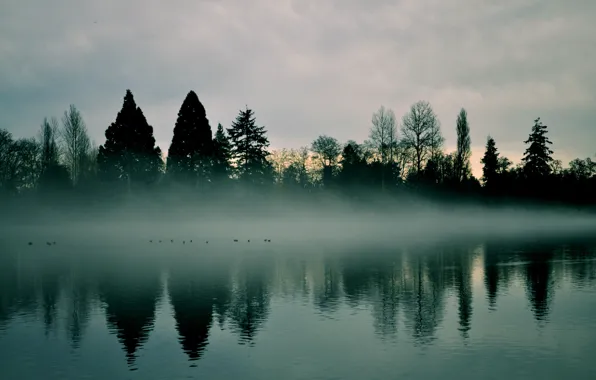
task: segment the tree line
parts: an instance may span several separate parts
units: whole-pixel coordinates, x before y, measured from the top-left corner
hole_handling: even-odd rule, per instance
[[[193,90],[188,93],[179,110],[167,156],[156,144],[152,127],[135,101],[131,91],[127,89],[121,110],[105,131],[105,142],[98,147],[92,142],[80,111],[72,104],[59,121],[56,117],[44,118],[37,138],[14,139],[8,131],[0,129],[0,191],[4,199],[26,195],[45,196],[72,194],[84,194],[96,197],[103,195],[142,195],[161,190],[203,198],[229,192],[256,196],[278,194],[300,195],[327,193],[356,198],[379,193],[393,195],[408,193],[430,195],[440,198],[471,197],[490,199],[529,199],[580,204],[596,204],[596,163],[590,158],[573,160],[564,168],[561,162],[554,159],[547,127],[537,117],[529,133],[523,158],[517,165],[499,153],[495,139],[488,136],[483,160],[483,175],[479,180],[472,175],[470,127],[466,110],[462,108],[455,118],[457,145],[455,152],[446,152],[440,122],[429,102],[419,101],[413,104],[399,123],[393,111],[382,106],[372,115],[369,138],[361,143],[351,140],[343,144],[333,137],[321,134],[307,147],[270,151],[266,128],[257,123],[254,111],[247,107],[239,112],[234,122],[226,129],[220,123],[213,132],[204,107]]]

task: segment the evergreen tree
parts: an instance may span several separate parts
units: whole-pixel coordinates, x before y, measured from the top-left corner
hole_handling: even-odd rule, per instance
[[[160,148],[155,146],[155,139],[153,135],[153,127],[149,125],[141,109],[136,104],[131,90],[127,90],[121,111],[117,115],[115,122],[110,125],[105,132],[106,140],[105,144],[99,147],[98,156],[98,168],[104,180],[109,181],[127,181],[129,188],[132,183],[150,184],[157,179],[163,162]]]
[[[496,184],[497,178],[499,171],[499,153],[496,147],[495,140],[489,136],[487,140],[486,149],[485,153],[481,161],[483,165],[483,178],[484,186],[488,188],[492,188]]]
[[[539,117],[537,118],[530,134],[528,140],[524,141],[525,144],[530,144],[526,150],[523,158],[522,159],[524,171],[526,178],[535,179],[543,178],[549,175],[553,171],[550,164],[553,160],[552,156],[553,152],[548,146],[547,144],[553,144],[546,135],[547,131],[547,126],[542,124]]]
[[[232,148],[229,140],[221,124],[219,124],[213,142],[213,168],[212,168],[214,179],[220,181],[229,178],[231,170]]]
[[[272,183],[273,179],[271,163],[267,159],[270,153],[267,150],[269,142],[266,136],[266,129],[262,126],[256,126],[255,121],[254,112],[247,107],[244,111],[240,111],[231,128],[227,129],[230,138],[232,149],[232,156],[235,161],[236,167],[237,175],[240,180],[249,184],[260,185]]]
[[[211,176],[211,157],[213,150],[212,131],[207,118],[205,109],[194,91],[190,91],[187,95],[178,113],[178,117],[174,129],[174,133],[170,147],[168,151],[167,168],[168,175],[178,181],[185,182],[194,186],[198,183],[204,183],[210,180]]]

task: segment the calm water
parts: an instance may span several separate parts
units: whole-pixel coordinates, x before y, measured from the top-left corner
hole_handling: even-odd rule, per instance
[[[285,245],[279,242],[190,242],[106,241],[90,243],[61,241],[51,246],[14,239],[0,242],[0,375],[3,380],[16,379],[331,379],[446,378],[469,379],[596,379],[596,368],[593,364],[596,339],[596,243],[583,240],[555,242],[467,242],[391,248],[341,249]]]

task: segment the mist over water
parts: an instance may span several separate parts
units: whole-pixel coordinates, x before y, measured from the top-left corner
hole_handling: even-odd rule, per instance
[[[592,378],[596,373],[588,364],[590,348],[596,343],[594,315],[596,308],[596,222],[591,214],[552,208],[507,209],[462,205],[417,204],[413,207],[359,207],[336,201],[314,206],[294,202],[265,207],[258,204],[216,204],[201,209],[163,212],[159,207],[121,207],[118,212],[47,213],[32,223],[2,223],[0,259],[0,364],[4,379],[42,378],[216,378],[271,379],[340,378],[351,379],[395,377],[434,378],[448,373],[460,379],[495,378]]]
[[[126,205],[113,209],[74,209],[71,213],[45,212],[36,213],[36,218],[18,222],[0,219],[0,227],[6,236],[18,236],[29,241],[35,240],[94,241],[127,240],[131,243],[149,240],[168,240],[227,241],[235,239],[248,240],[274,239],[277,244],[288,243],[310,245],[326,244],[341,247],[380,245],[390,246],[421,242],[476,238],[501,238],[536,237],[545,238],[569,235],[584,235],[596,231],[596,215],[571,209],[548,207],[492,207],[464,204],[443,204],[428,202],[402,205],[394,202],[381,203],[375,207],[358,207],[351,203],[332,199],[315,204],[288,201],[275,204],[252,202],[218,202],[202,207],[185,206],[161,208],[157,205]]]

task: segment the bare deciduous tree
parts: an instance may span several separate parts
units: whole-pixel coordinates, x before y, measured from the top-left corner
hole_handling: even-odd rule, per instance
[[[387,109],[383,106],[381,106],[378,111],[373,114],[372,119],[372,125],[369,135],[371,146],[375,148],[376,153],[380,156],[381,163],[386,164],[393,162],[395,149],[397,142],[397,137],[396,120],[394,112],[391,109]]]
[[[291,163],[291,158],[292,152],[285,148],[278,150],[272,150],[270,155],[266,158],[271,162],[274,174],[274,179],[276,183],[281,183],[284,171]]]
[[[399,172],[398,174],[401,179],[405,179],[407,176],[409,171],[412,167],[415,160],[412,148],[402,140],[396,144],[395,153],[395,160],[398,166]]]
[[[369,136],[370,140],[369,144],[374,150],[375,156],[379,157],[382,165],[381,174],[381,185],[382,189],[385,189],[385,184],[386,170],[389,163],[394,164],[395,152],[397,145],[397,134],[395,114],[391,109],[387,109],[383,106],[381,106],[378,111],[373,114],[372,119],[372,125]]]
[[[84,154],[80,163],[80,175],[79,180],[84,179],[88,180],[92,178],[96,178],[98,173],[98,169],[97,158],[99,150],[96,144],[92,142],[88,150],[87,154]]]
[[[91,145],[86,126],[81,114],[74,105],[70,105],[69,110],[65,111],[62,119],[63,127],[61,134],[64,146],[64,161],[70,172],[73,185],[77,185],[83,169],[83,164],[90,153]]]
[[[421,173],[425,160],[438,152],[443,141],[440,131],[440,126],[436,116],[430,104],[426,101],[419,101],[411,106],[410,111],[403,116],[401,132],[402,132],[402,142],[408,147],[413,150],[415,163],[415,168],[417,173]]]
[[[298,149],[290,149],[288,152],[288,163],[284,169],[282,175],[282,182],[284,185],[295,185],[303,188],[307,186],[309,181],[307,166],[307,162],[309,158],[309,151],[307,147],[302,147]]]
[[[440,121],[435,117],[436,122],[431,124],[430,133],[430,141],[429,145],[430,149],[430,158],[433,159],[438,160],[443,152],[442,150],[445,140],[443,136],[442,137],[441,126]]]
[[[34,139],[19,139],[14,142],[8,133],[9,140],[5,139],[6,135],[0,132],[0,153],[2,160],[0,160],[1,183],[4,190],[10,192],[17,192],[34,188],[37,184],[41,171],[41,145]]]

